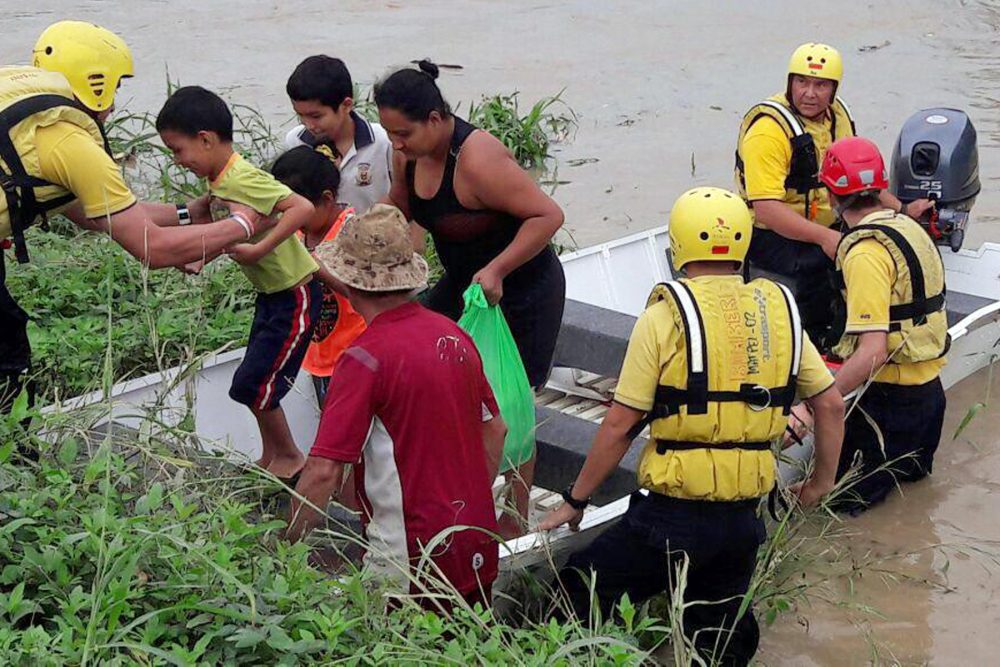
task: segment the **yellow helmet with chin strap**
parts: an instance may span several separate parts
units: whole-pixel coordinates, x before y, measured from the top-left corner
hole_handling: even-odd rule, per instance
[[[831,80],[838,84],[842,81],[843,70],[843,62],[840,53],[834,48],[828,45],[820,43],[807,43],[798,47],[793,53],[789,61],[788,76],[799,75]]]
[[[749,248],[752,226],[751,214],[740,196],[724,189],[713,187],[698,187],[685,192],[675,202],[671,210],[668,229],[673,267],[678,272],[688,263],[696,261],[736,261],[741,267]]]
[[[111,108],[121,79],[133,76],[133,61],[131,51],[125,42],[113,32],[89,22],[77,21],[61,21],[51,25],[41,34],[33,50],[33,65],[38,68],[63,74],[66,78],[78,100],[90,110],[100,112]]]

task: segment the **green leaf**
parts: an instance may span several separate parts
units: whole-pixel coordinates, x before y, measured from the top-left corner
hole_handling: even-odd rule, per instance
[[[285,652],[289,651],[294,643],[287,633],[279,626],[273,626],[270,631],[267,641],[268,646],[280,652]]]
[[[226,639],[235,643],[235,648],[240,649],[253,647],[265,641],[267,637],[263,632],[258,629],[250,627],[246,627],[238,630]]]
[[[78,454],[78,443],[76,439],[71,437],[64,440],[60,447],[57,458],[64,466],[68,467],[76,462]]]
[[[11,592],[7,597],[6,608],[8,614],[13,614],[19,607],[23,599],[25,586],[25,582],[21,581]]]
[[[972,405],[960,422],[953,435],[953,440],[956,440],[980,411],[984,409],[987,405],[983,402],[978,402]]]

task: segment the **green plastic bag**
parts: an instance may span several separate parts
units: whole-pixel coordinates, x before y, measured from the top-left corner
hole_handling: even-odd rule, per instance
[[[458,325],[469,334],[475,343],[482,359],[485,374],[491,386],[507,429],[500,471],[504,472],[529,461],[534,452],[535,415],[534,404],[534,394],[529,384],[524,366],[515,342],[502,312],[498,306],[490,306],[480,285],[473,284],[463,293],[464,309]]]

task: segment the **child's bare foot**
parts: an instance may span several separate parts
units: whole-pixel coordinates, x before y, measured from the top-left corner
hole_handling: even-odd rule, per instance
[[[300,472],[305,467],[306,458],[300,453],[297,457],[291,456],[274,456],[267,467],[267,470],[278,478],[284,480],[290,479]]]

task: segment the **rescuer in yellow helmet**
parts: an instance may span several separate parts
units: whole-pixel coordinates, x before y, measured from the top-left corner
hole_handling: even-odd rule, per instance
[[[133,57],[126,43],[113,32],[88,22],[59,21],[45,30],[34,45],[32,67],[0,67],[0,240],[9,248],[12,240],[19,263],[30,261],[23,232],[35,221],[51,213],[61,213],[82,228],[106,232],[129,253],[154,268],[183,265],[219,251],[234,242],[245,241],[267,222],[248,207],[233,204],[234,217],[211,224],[175,228],[189,222],[211,222],[207,198],[180,205],[139,202],[124,182],[120,168],[111,157],[103,125],[113,109],[116,92],[123,79],[133,76]],[[5,264],[0,260],[0,395],[0,414],[5,412],[21,389],[30,368],[30,347],[26,331],[27,316],[5,289]]]
[[[835,140],[856,135],[854,121],[848,107],[837,94],[844,76],[842,54],[827,44],[809,43],[799,46],[790,57],[784,91],[752,106],[744,115],[737,141],[735,176],[739,191],[751,208],[757,229],[748,254],[749,270],[774,274],[792,286],[801,310],[804,328],[823,353],[837,343],[843,330],[844,304],[834,281],[833,260],[840,237],[836,214],[831,208],[826,190],[816,178],[826,150]],[[927,199],[910,203],[908,213],[916,218],[932,204]],[[882,191],[882,203],[898,212],[903,205],[887,191]]]
[[[818,177],[829,192],[831,202],[848,227],[837,250],[836,269],[842,272],[847,308],[846,334],[834,351],[846,361],[836,375],[836,387],[845,396],[865,385],[845,425],[846,437],[837,475],[843,475],[860,460],[860,475],[834,502],[835,509],[857,513],[879,502],[898,487],[898,482],[916,482],[930,473],[941,435],[947,399],[939,376],[950,344],[945,299],[945,271],[941,256],[932,238],[916,221],[883,205],[880,194],[889,186],[885,164],[877,147],[865,138],[853,137],[836,141],[827,152]],[[796,415],[808,424],[809,416],[796,407]]]
[[[690,559],[685,599],[711,602],[685,611],[684,630],[708,664],[747,664],[755,653],[760,633],[752,612],[739,613],[766,530],[757,514],[759,500],[774,489],[776,476],[775,443],[786,429],[793,402],[801,398],[815,414],[815,464],[813,474],[795,490],[803,504],[812,504],[833,488],[843,431],[844,403],[817,350],[803,332],[794,299],[787,288],[764,278],[745,283],[740,271],[754,232],[749,211],[739,195],[718,188],[698,187],[679,196],[670,213],[669,235],[674,269],[687,277],[656,286],[632,333],[614,398],[577,480],[563,492],[564,504],[549,514],[539,527],[578,526],[590,498],[617,466],[645,425],[650,432],[638,462],[638,485],[646,492],[634,494],[625,517],[570,560],[559,576],[580,619],[589,617],[591,594],[588,575],[595,573],[596,596],[606,617],[624,593],[634,604],[670,589],[670,579],[684,553]]]

